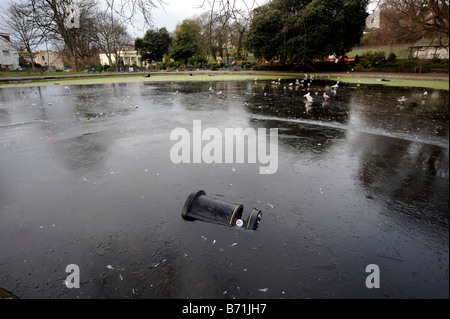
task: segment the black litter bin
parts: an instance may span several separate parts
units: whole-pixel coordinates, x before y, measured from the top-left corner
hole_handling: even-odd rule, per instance
[[[248,217],[245,221],[244,219],[244,224],[243,226],[244,228],[252,230],[256,230],[259,225],[260,222],[262,217],[262,213],[261,210],[254,208],[253,208],[248,215]]]
[[[182,209],[182,215],[183,219],[191,221],[196,220],[200,220],[221,225],[241,227],[247,229],[255,230],[258,226],[262,216],[261,211],[255,208],[250,211],[248,218],[244,220],[242,217],[244,210],[243,204],[235,204],[213,199],[207,197],[205,191],[200,190],[191,193],[188,197]]]

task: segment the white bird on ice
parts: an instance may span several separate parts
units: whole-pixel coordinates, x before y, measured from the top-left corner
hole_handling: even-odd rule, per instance
[[[306,97],[308,103],[312,103],[313,102],[313,98],[310,96],[310,92],[309,92],[303,96]]]

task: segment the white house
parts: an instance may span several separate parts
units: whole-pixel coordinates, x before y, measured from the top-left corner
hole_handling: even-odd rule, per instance
[[[124,49],[117,52],[118,58],[119,56],[119,61],[125,65],[131,65],[135,64],[140,67],[144,67],[148,64],[144,61],[142,61],[142,59],[138,52],[129,47],[125,47]],[[101,53],[100,55],[99,53],[100,63],[103,65],[109,65],[109,61],[106,54],[105,53]],[[115,54],[111,54],[112,63],[116,63],[116,56]]]
[[[40,65],[48,67],[50,71],[63,70],[64,68],[64,64],[62,60],[58,54],[50,50],[42,50],[35,53],[34,62],[40,64]]]
[[[449,59],[449,47],[442,46],[436,45],[415,45],[417,46],[413,46],[409,47],[410,51],[410,56],[415,58],[422,59]]]
[[[0,33],[0,71],[16,70],[20,69],[19,60],[19,56],[17,48],[11,43],[9,35]]]
[[[369,29],[379,29],[380,27],[380,10],[378,6],[377,6],[373,12],[366,18],[366,28]]]

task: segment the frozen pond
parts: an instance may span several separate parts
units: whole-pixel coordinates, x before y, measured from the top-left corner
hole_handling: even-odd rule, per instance
[[[0,286],[23,298],[449,298],[449,124],[448,91],[428,90],[428,96],[424,96],[424,89],[340,84],[335,95],[331,90],[332,82],[315,80],[310,86],[313,103],[306,103],[306,87],[289,86],[290,80],[282,80],[281,84],[272,86],[271,81],[143,83],[38,87],[0,89]],[[278,128],[278,171],[274,174],[259,174],[260,163],[173,164],[169,155],[175,141],[170,140],[171,130],[181,127],[193,131],[193,120],[201,120],[202,128]],[[190,222],[181,219],[181,210],[188,194],[202,188],[209,197],[262,210],[262,221],[256,232],[198,221]],[[67,289],[65,267],[70,264],[79,265],[81,279],[80,288]],[[377,264],[380,270],[380,288],[368,289],[365,284],[368,264]],[[325,91],[330,97],[326,102],[322,96]],[[407,101],[397,102],[404,95]]]

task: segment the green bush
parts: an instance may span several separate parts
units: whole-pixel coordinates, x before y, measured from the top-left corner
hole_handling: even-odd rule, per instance
[[[243,62],[239,65],[242,69],[250,69],[256,64],[251,62],[245,61]]]
[[[397,60],[397,55],[393,52],[391,52],[388,57],[387,60],[389,62],[393,62],[394,64]]]
[[[219,63],[213,62],[215,63],[211,63],[211,70],[214,71],[220,68],[220,67]]]
[[[182,64],[181,62],[175,61],[171,63],[173,64],[172,65],[174,69],[179,69]]]
[[[208,62],[206,57],[204,56],[195,56],[188,59],[188,64],[192,66],[192,68],[201,68],[206,67],[206,66]]]
[[[355,66],[355,70],[358,71],[375,71],[376,67],[382,65],[386,60],[385,53],[382,51],[374,52],[370,51],[365,53],[358,57],[358,62]]]
[[[157,62],[155,65],[155,69],[160,70],[164,70],[168,67],[167,66],[166,62]]]

